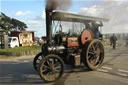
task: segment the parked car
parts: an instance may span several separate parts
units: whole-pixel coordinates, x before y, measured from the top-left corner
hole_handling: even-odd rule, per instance
[[[8,45],[10,48],[19,47],[19,42],[18,37],[8,37]]]

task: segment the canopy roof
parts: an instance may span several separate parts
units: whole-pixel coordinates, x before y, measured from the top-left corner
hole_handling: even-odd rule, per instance
[[[62,21],[73,22],[81,22],[86,23],[94,21],[98,21],[107,22],[108,20],[109,19],[95,17],[87,16],[70,13],[62,12],[54,11],[56,12],[53,12],[52,16],[52,20]]]

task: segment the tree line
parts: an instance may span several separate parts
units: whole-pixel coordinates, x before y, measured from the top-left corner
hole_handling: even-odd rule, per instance
[[[1,12],[0,15],[0,32],[4,32],[8,34],[9,33],[13,31],[22,31],[26,30],[27,26],[25,23],[16,19],[8,17],[8,16]]]

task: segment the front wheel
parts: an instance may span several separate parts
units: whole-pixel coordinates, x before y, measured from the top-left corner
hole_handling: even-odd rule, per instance
[[[85,65],[86,66],[91,70],[95,70],[101,66],[103,62],[104,58],[104,48],[101,42],[102,41],[96,40],[91,40],[89,41],[85,44],[83,49],[82,50],[82,55],[81,53],[82,57],[81,55],[82,59],[82,60]]]
[[[52,82],[57,80],[63,75],[65,67],[63,60],[58,56],[53,54],[51,54],[47,56],[41,61],[39,68],[40,77],[45,81],[48,82]]]

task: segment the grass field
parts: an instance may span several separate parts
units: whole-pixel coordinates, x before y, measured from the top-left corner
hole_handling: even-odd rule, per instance
[[[32,46],[28,47],[18,47],[5,49],[0,49],[0,52],[14,52],[23,51],[36,50],[41,49],[41,46]]]

